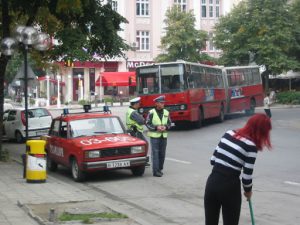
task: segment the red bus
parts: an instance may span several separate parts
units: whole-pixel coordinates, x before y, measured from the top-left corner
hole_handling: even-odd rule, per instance
[[[244,111],[248,114],[253,114],[256,106],[261,106],[263,102],[263,91],[261,78],[258,66],[228,67],[212,66],[182,61],[176,62],[160,63],[151,65],[138,67],[136,71],[137,79],[137,90],[138,94],[141,98],[141,107],[139,112],[146,115],[149,110],[154,107],[154,103],[153,99],[161,95],[165,95],[166,99],[165,108],[169,110],[172,121],[177,125],[185,125],[191,122],[197,127],[201,127],[204,119],[215,118],[221,123],[224,119],[224,115],[230,113],[240,111]]]

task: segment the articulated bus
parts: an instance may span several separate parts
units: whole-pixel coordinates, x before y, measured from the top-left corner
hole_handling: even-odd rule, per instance
[[[136,71],[137,79],[137,90],[138,94],[141,98],[141,106],[139,112],[146,116],[148,111],[154,107],[154,99],[160,95],[165,95],[166,99],[165,108],[170,111],[171,120],[177,125],[185,125],[192,122],[198,128],[202,126],[204,120],[210,118],[216,118],[217,122],[222,122],[226,114],[240,111],[244,111],[249,115],[253,114],[256,106],[261,106],[263,103],[263,91],[262,82],[258,66],[246,66],[232,67],[212,66],[181,61],[162,63],[138,67]]]

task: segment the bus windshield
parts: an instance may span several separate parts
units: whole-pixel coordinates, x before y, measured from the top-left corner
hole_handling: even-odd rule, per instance
[[[184,64],[164,64],[162,65],[157,65],[146,67],[138,68],[137,73],[138,84],[137,90],[138,88],[138,94],[155,94],[175,92],[179,92],[183,90],[186,86],[184,74]]]

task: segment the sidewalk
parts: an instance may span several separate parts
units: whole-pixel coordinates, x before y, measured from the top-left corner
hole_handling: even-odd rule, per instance
[[[119,212],[104,205],[106,200],[100,198],[104,197],[100,195],[96,195],[86,187],[80,188],[80,184],[75,186],[70,183],[61,181],[51,176],[48,177],[45,183],[27,183],[25,178],[23,180],[23,166],[18,162],[12,160],[9,162],[0,162],[0,169],[1,173],[0,178],[0,225],[45,225],[64,224],[57,222],[49,222],[50,208],[55,209],[55,215],[60,214],[65,211],[72,212],[76,211],[76,214],[84,212],[88,213],[103,212]],[[93,222],[94,225],[122,225],[120,224],[137,225],[141,224],[129,218],[125,219],[118,219],[111,221],[103,219]],[[71,222],[74,225],[84,224],[79,221]]]

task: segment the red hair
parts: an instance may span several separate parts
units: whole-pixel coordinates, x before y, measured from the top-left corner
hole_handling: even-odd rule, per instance
[[[272,127],[270,118],[266,115],[262,113],[258,113],[249,118],[249,119],[244,127],[238,130],[237,129],[236,137],[241,136],[249,139],[253,141],[258,149],[258,150],[262,150],[265,146],[266,147],[271,150],[270,133]]]

